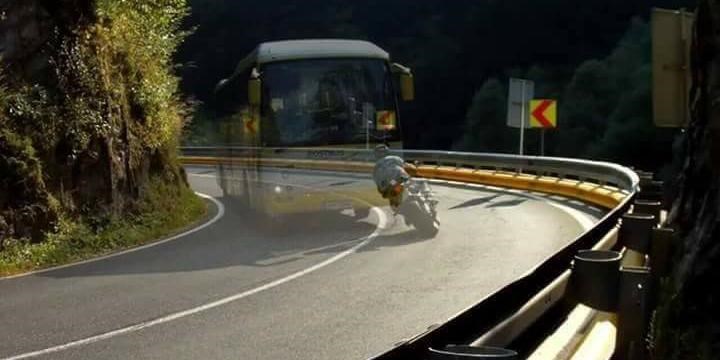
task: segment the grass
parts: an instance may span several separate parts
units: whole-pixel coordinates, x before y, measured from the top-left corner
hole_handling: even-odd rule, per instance
[[[207,213],[205,202],[185,186],[167,185],[158,180],[151,180],[149,189],[139,204],[135,214],[120,218],[84,218],[78,222],[65,219],[60,221],[55,232],[46,235],[45,241],[33,245],[24,240],[6,240],[5,248],[0,253],[0,276],[6,276],[79,261],[146,244],[165,237],[201,220]]]

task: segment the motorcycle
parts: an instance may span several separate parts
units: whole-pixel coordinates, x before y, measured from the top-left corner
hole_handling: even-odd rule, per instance
[[[423,235],[434,236],[439,232],[439,222],[437,218],[437,212],[436,207],[438,203],[427,181],[422,181],[412,178],[397,180],[391,180],[390,184],[393,190],[393,196],[399,196],[399,200],[397,204],[391,204],[395,214],[402,214],[406,225],[412,226]]]

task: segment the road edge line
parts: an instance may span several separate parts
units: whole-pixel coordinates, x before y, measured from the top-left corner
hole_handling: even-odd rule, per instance
[[[385,229],[387,222],[387,215],[378,207],[371,207],[378,217],[378,223],[375,230],[369,235],[358,239],[365,239],[355,246],[310,267],[298,271],[284,277],[251,289],[201,305],[146,321],[76,340],[38,350],[10,356],[0,360],[21,360],[50,354],[94,343],[122,335],[138,331],[219,307],[227,304],[279,286],[328,266],[354,253],[374,240]]]
[[[192,228],[185,231],[147,244],[100,256],[78,261],[23,273],[2,277],[0,277],[0,281],[20,278],[49,272],[71,267],[104,260],[115,257],[146,249],[173,241],[201,230],[213,224],[225,215],[225,206],[218,200],[211,196],[199,192],[195,192],[196,195],[212,202],[217,207],[217,212],[214,217]]]

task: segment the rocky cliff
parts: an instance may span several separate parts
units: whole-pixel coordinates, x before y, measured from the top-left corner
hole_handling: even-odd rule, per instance
[[[686,154],[683,169],[676,183],[676,196],[670,216],[670,224],[678,230],[678,244],[671,278],[665,283],[655,323],[655,337],[653,353],[657,359],[716,359],[720,354],[720,287],[717,283],[720,279],[720,0],[701,0],[698,7],[692,53],[693,100],[691,109],[692,119],[686,134]]]
[[[172,72],[172,54],[184,36],[178,27],[187,10],[183,0],[152,2],[133,0],[0,0],[0,251],[6,238],[23,238],[41,242],[45,233],[52,231],[59,218],[121,216],[134,210],[135,200],[141,197],[150,177],[162,176],[167,182],[183,186],[181,170],[174,160],[185,109],[177,94],[177,79]]]

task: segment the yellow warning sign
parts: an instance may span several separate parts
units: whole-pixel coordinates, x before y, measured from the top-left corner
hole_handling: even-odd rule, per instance
[[[245,113],[242,117],[243,121],[243,125],[244,133],[248,135],[254,136],[258,134],[259,128],[259,123],[257,117],[253,116],[249,113]]]
[[[537,128],[557,128],[557,101],[549,99],[536,99],[530,101],[530,127]]]
[[[394,111],[386,110],[376,111],[376,120],[377,118],[376,126],[377,130],[394,130],[396,127],[396,115]]]

